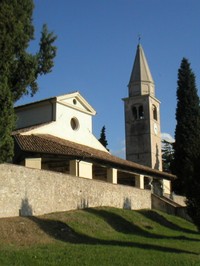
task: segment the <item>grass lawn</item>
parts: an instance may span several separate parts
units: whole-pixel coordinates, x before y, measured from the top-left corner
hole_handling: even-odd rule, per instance
[[[0,219],[0,265],[93,265],[154,265],[158,266],[169,265],[200,265],[200,235],[193,224],[177,217],[153,210],[146,210],[134,211],[102,207],[100,208],[90,208],[83,210],[49,214],[38,217],[26,217],[4,218]]]

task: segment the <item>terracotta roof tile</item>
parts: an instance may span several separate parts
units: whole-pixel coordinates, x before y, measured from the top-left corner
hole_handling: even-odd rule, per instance
[[[50,135],[15,135],[14,137],[16,140],[21,150],[29,152],[45,153],[50,154],[66,155],[83,156],[87,154],[79,150],[69,146],[67,146],[62,143],[61,142],[59,138],[56,138]]]
[[[19,147],[22,151],[29,152],[63,155],[66,156],[74,156],[79,158],[83,157],[88,160],[95,160],[110,166],[125,170],[148,175],[151,176],[159,177],[167,179],[175,179],[175,176],[168,173],[163,172],[129,161],[120,158],[112,155],[108,152],[101,151],[87,146],[56,137],[51,135],[45,134],[24,135],[20,134],[16,134],[14,137]]]

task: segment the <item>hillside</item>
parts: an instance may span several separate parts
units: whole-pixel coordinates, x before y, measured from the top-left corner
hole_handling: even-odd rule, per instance
[[[180,218],[165,214],[161,212],[147,210],[133,211],[101,207],[103,208],[90,208],[83,210],[49,214],[38,217],[26,217],[4,218],[0,219],[0,265],[200,265],[200,236],[193,224],[186,221]]]

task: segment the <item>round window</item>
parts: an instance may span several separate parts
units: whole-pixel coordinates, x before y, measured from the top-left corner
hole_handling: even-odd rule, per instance
[[[70,125],[71,123],[71,127],[73,130],[77,130],[79,127],[79,122],[77,118],[73,117],[71,120]]]

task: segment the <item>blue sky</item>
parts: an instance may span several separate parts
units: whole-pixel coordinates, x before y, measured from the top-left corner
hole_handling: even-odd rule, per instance
[[[18,105],[79,90],[82,95],[95,109],[97,113],[93,120],[93,133],[98,139],[102,128],[105,124],[108,147],[113,153],[121,157],[124,146],[124,108],[122,98],[127,97],[128,93],[127,85],[130,77],[138,42],[138,34],[141,34],[141,44],[144,50],[155,84],[156,96],[161,102],[161,132],[174,135],[176,122],[175,118],[176,102],[177,72],[183,57],[187,57],[196,76],[197,87],[200,87],[200,10],[200,0],[195,0],[34,0],[35,6],[33,20],[35,28],[35,41],[31,43],[31,51],[37,51],[41,28],[43,23],[47,23],[49,29],[57,35],[56,45],[58,49],[57,55],[52,73],[42,77],[38,81],[40,90],[33,98],[25,96],[16,104]]]

